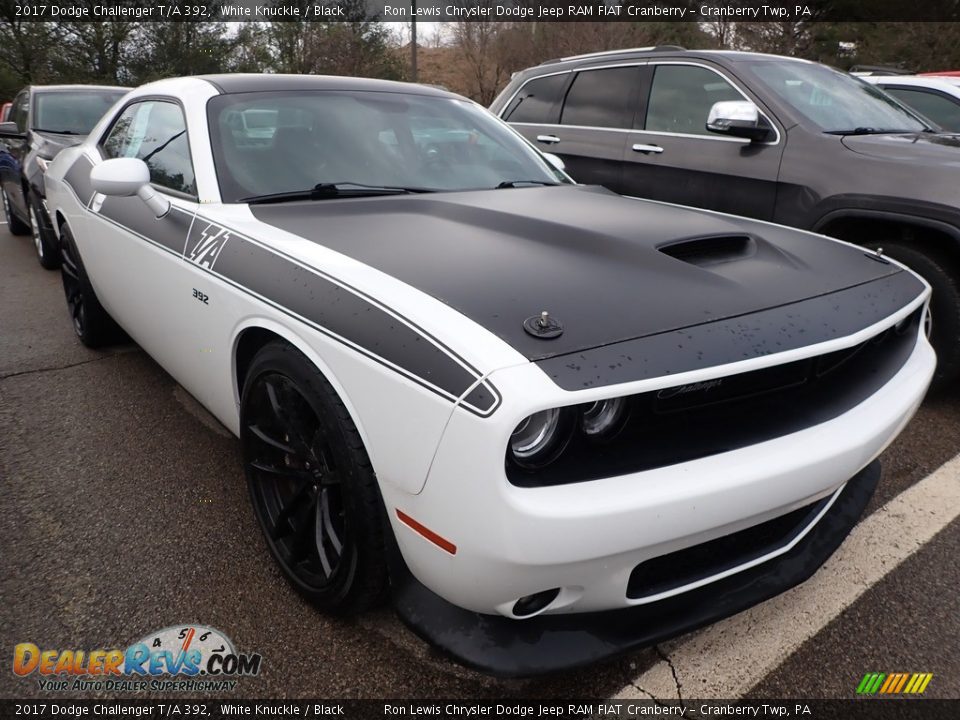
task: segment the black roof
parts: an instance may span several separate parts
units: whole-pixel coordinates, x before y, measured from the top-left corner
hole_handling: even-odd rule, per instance
[[[365,78],[337,76],[280,74],[220,74],[199,76],[216,87],[221,93],[228,94],[279,91],[298,91],[325,90],[386,92],[425,95],[450,98],[459,96],[444,90],[420,84]]]

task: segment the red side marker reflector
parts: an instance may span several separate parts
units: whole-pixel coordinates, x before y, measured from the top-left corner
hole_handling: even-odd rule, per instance
[[[456,545],[437,534],[397,508],[396,513],[399,520],[419,534],[451,555],[455,555],[457,551]]]

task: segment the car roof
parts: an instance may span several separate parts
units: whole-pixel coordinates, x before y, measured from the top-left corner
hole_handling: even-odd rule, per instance
[[[952,95],[960,95],[960,78],[950,77],[887,76],[868,76],[861,79],[873,84],[923,87],[945,91]]]
[[[207,81],[224,94],[278,91],[338,90],[343,91],[370,91],[428,95],[437,97],[460,98],[456,94],[426,85],[377,79],[340,76],[281,74],[248,74],[238,73],[195,76],[199,79]]]
[[[535,67],[538,71],[548,66],[552,67],[569,65],[576,66],[610,61],[655,58],[665,56],[715,60],[719,59],[730,62],[759,61],[778,61],[809,62],[802,59],[770,54],[739,51],[717,50],[704,49],[698,50],[690,50],[677,46],[660,46],[614,50],[564,57],[546,61]]]
[[[130,88],[121,86],[97,85],[65,84],[59,85],[33,85],[28,88],[31,93],[46,93],[69,92],[98,90],[121,91],[125,92],[130,90]]]

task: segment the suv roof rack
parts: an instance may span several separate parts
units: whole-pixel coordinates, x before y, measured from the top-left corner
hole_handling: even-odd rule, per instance
[[[574,55],[546,61],[540,64],[544,65],[576,60],[595,58],[633,53],[663,51],[685,51],[686,48],[674,45],[662,45],[658,46],[652,46],[603,51]]]

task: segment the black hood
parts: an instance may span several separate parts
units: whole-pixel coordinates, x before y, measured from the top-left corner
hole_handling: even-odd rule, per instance
[[[499,336],[529,359],[537,360],[740,316],[836,292],[901,272],[899,267],[868,257],[865,251],[786,228],[694,210],[628,199],[597,187],[561,186],[250,206],[253,214],[261,221],[336,250],[383,271],[439,299]],[[534,338],[524,330],[524,320],[545,311],[562,324],[563,334],[553,339]]]
[[[843,137],[842,142],[850,150],[859,154],[885,160],[910,162],[913,168],[917,168],[919,163],[929,167],[949,167],[954,174],[960,167],[960,135],[944,133],[899,133],[895,134],[853,135]]]

